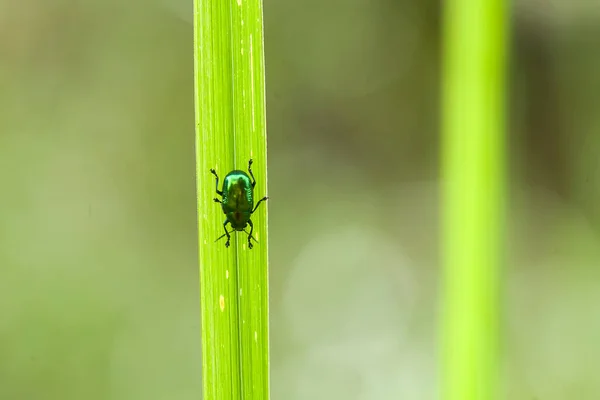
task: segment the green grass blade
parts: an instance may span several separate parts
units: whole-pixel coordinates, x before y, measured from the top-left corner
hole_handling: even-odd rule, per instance
[[[497,354],[500,263],[502,252],[505,153],[505,87],[508,7],[504,0],[449,0],[445,2],[443,116],[443,130],[444,222],[443,236],[444,280],[442,335],[442,373],[441,388],[442,398],[449,400],[492,400],[497,397],[498,358]]]
[[[218,205],[211,200],[216,196],[214,179],[209,170],[215,168],[221,179],[232,169],[246,170],[249,158],[253,158],[253,172],[256,179],[255,202],[267,194],[266,164],[266,128],[262,2],[258,0],[226,0],[220,1],[194,0],[194,43],[196,106],[196,140],[200,281],[202,321],[203,376],[204,398],[213,400],[228,399],[269,399],[268,316],[268,272],[267,203],[263,202],[252,218],[254,225],[254,236],[258,241],[251,250],[247,248],[246,233],[233,233],[231,247],[225,248],[223,240],[213,243],[223,232],[224,215]]]
[[[263,34],[262,0],[237,0],[232,3],[233,53],[233,65],[236,75],[234,93],[235,125],[236,161],[238,166],[247,165],[249,156],[254,159],[253,169],[257,182],[255,189],[255,202],[267,195],[266,156],[266,127]],[[268,284],[267,217],[267,201],[260,205],[253,217],[254,225],[254,237],[260,242],[249,252],[245,238],[237,241],[239,278],[240,282],[239,302],[241,321],[240,335],[242,368],[242,390],[245,399],[269,399],[268,318]]]

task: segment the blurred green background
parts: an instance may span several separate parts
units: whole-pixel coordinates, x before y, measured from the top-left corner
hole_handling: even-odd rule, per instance
[[[198,399],[201,391],[195,180],[191,1],[92,1],[77,0],[12,2],[0,0],[0,244],[0,399],[64,400],[79,399]],[[303,2],[265,0],[269,170],[272,399],[434,399],[436,394],[436,337],[439,264],[438,240],[440,17],[439,2],[430,0],[308,0]],[[600,131],[600,6],[585,0],[539,2],[523,0],[514,3],[509,139],[510,175],[509,224],[502,340],[504,399],[600,399],[600,285],[599,260]]]

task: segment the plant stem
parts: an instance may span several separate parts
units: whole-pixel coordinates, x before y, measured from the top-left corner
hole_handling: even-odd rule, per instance
[[[442,373],[441,388],[442,398],[449,400],[491,400],[497,396],[499,287],[504,215],[505,183],[505,79],[507,59],[507,4],[502,0],[446,0],[445,5],[443,100],[443,142],[444,210],[443,231],[444,282],[442,313]]]
[[[208,170],[214,167],[222,180],[229,171],[235,169],[246,170],[251,157],[254,161],[252,169],[257,182],[255,190],[255,202],[267,194],[266,165],[266,126],[262,8],[261,0],[194,0],[194,34],[196,141],[200,281],[200,292],[202,319],[203,381],[204,398],[213,400],[230,399],[269,399],[268,316],[268,274],[267,201],[251,216],[254,227],[253,236],[258,240],[253,249],[248,249],[246,234],[242,232],[232,233],[231,247],[226,248],[223,240],[215,243],[215,239],[222,234],[225,217],[220,206],[212,201],[215,196],[215,180]]]

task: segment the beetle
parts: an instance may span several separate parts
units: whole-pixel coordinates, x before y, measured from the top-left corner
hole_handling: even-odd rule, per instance
[[[224,178],[221,192],[219,189],[219,177],[214,169],[209,169],[216,179],[216,192],[222,199],[214,198],[214,202],[220,203],[223,211],[226,216],[223,226],[225,233],[216,240],[217,241],[226,236],[227,240],[224,246],[229,247],[230,243],[230,233],[234,231],[243,231],[248,234],[248,245],[249,249],[253,248],[251,240],[257,240],[252,236],[253,228],[253,224],[251,220],[251,216],[262,202],[269,198],[265,196],[254,205],[254,189],[256,181],[253,175],[251,167],[254,160],[250,159],[248,165],[248,171],[250,176],[243,171],[239,170],[234,170],[228,173]],[[227,224],[231,225],[233,231],[227,232]],[[246,225],[250,225],[250,232],[245,232]]]

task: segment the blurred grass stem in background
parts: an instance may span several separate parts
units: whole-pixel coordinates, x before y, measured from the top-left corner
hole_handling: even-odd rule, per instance
[[[498,397],[498,332],[499,298],[504,227],[505,173],[505,103],[507,51],[508,4],[503,0],[448,0],[444,3],[445,13],[443,34],[444,52],[442,112],[443,122],[442,168],[444,201],[443,206],[443,251],[444,271],[442,304],[441,355],[441,398],[448,400],[490,400]]]
[[[247,170],[249,158],[254,158],[253,171],[256,178],[255,200],[267,195],[265,99],[262,2],[258,0],[230,1],[194,0],[194,41],[196,141],[200,282],[200,295],[202,319],[202,358],[204,399],[214,400],[231,399],[269,399],[268,280],[267,202],[253,214],[254,236],[259,242],[252,250],[247,248],[247,235],[242,232],[232,233],[231,247],[225,248],[223,240],[215,243],[215,239],[222,235],[225,217],[220,206],[211,200],[216,197],[214,177],[208,172],[213,167],[221,179],[233,169]]]

